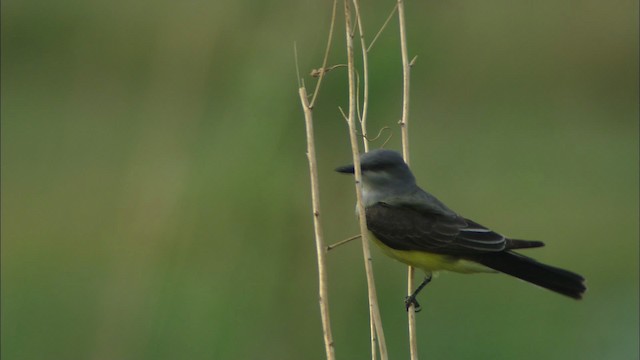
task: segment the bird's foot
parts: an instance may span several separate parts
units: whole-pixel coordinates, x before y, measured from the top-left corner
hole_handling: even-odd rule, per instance
[[[415,310],[415,312],[419,312],[422,310],[421,306],[416,299],[415,295],[413,295],[405,297],[405,303],[406,311],[409,311],[410,306],[413,305]]]

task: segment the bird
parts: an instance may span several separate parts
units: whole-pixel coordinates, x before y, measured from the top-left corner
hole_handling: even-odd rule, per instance
[[[581,299],[586,291],[585,278],[573,272],[539,262],[516,251],[544,246],[544,242],[509,238],[457,213],[435,197],[418,186],[415,177],[401,155],[394,150],[378,149],[360,155],[362,203],[365,209],[367,227],[371,239],[386,255],[425,272],[425,278],[412,294],[404,299],[407,312],[412,304],[418,312],[421,306],[416,299],[419,292],[431,281],[433,274],[442,271],[462,273],[504,273],[574,299]],[[335,168],[338,173],[355,174],[354,164]]]

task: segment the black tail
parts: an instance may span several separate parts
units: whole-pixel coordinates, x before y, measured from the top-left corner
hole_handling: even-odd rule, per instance
[[[511,251],[503,251],[505,252],[483,254],[471,259],[493,269],[507,274],[575,299],[581,299],[586,289],[583,277],[572,272],[540,263],[535,260]]]

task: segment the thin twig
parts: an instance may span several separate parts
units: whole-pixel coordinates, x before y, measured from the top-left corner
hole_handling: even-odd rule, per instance
[[[298,58],[297,44],[294,40],[294,59],[296,71],[296,75],[298,83],[298,88],[299,88],[303,87],[301,78],[300,73]]]
[[[380,347],[380,355],[382,360],[388,359],[381,319],[379,311],[373,274],[371,255],[369,245],[365,210],[362,202],[361,175],[358,142],[355,123],[356,113],[355,69],[351,17],[351,13],[349,5],[349,0],[344,0],[345,22],[345,27],[347,54],[348,61],[349,111],[348,121],[349,125],[349,133],[352,150],[355,178],[355,186],[360,228],[365,266],[365,271],[367,277],[370,319],[372,326],[374,326],[377,334]]]
[[[347,123],[347,125],[349,121],[348,116],[347,116],[342,108],[343,107],[338,106],[338,108],[343,117],[343,118]]]
[[[354,236],[353,236],[335,243],[331,245],[327,246],[327,251],[329,251],[337,247],[345,244],[352,241],[360,238],[362,236],[359,234]]]
[[[387,138],[384,143],[380,146],[380,148],[384,148],[387,143],[389,142],[393,135],[393,132],[390,132],[389,136]]]
[[[319,300],[326,355],[328,360],[335,360],[335,353],[330,322],[328,299],[327,274],[326,265],[326,248],[324,243],[320,219],[320,213],[318,177],[314,139],[312,108],[308,101],[306,89],[303,87],[299,87],[299,94],[305,117],[307,141],[307,152],[311,182],[314,229],[316,244],[316,249],[318,264],[319,288]]]
[[[400,31],[401,49],[403,73],[403,93],[402,116],[400,123],[401,129],[403,155],[405,162],[409,163],[409,147],[408,128],[409,106],[410,74],[411,67],[409,63],[407,47],[406,30],[404,4],[403,0],[397,0]]]
[[[362,135],[364,149],[365,153],[369,151],[369,143],[367,139],[367,126],[368,92],[368,58],[366,50],[366,46],[363,27],[359,9],[359,4],[358,0],[353,0],[355,15],[360,41],[363,65],[364,83],[364,94],[361,115],[360,108],[360,77],[358,76],[356,97],[357,113]],[[384,337],[382,335],[382,341],[378,341],[377,333],[375,324],[371,322],[370,326],[371,348],[372,360],[376,360],[376,343],[378,343],[379,350],[382,354],[383,352]],[[370,318],[372,319],[376,318],[375,309],[370,306]]]
[[[413,67],[418,57],[418,55],[415,55],[409,63],[409,66],[412,67]]]
[[[363,27],[361,19],[358,0],[353,0],[353,1],[360,40],[362,56],[363,76],[364,83],[363,85],[364,89],[363,93],[362,116],[360,119],[361,128],[364,144],[364,151],[369,152],[369,145],[367,139],[367,119],[368,109],[369,87],[369,82],[368,59]],[[359,91],[359,84],[358,89]]]
[[[331,46],[334,27],[337,9],[337,0],[334,0],[333,4],[332,15],[329,33],[323,61],[322,70],[326,69],[330,48]],[[315,87],[313,96],[309,106],[312,110],[319,92],[320,86],[324,77],[326,71],[322,71],[317,82]]]
[[[320,77],[329,72],[337,68],[341,67],[345,67],[348,65],[344,64],[337,64],[331,66],[327,68],[312,69],[309,75],[315,78],[316,78]]]
[[[361,125],[361,129],[363,128],[362,125],[362,121],[360,105],[360,76],[357,70],[356,71],[356,108],[357,118],[359,122]],[[366,140],[366,134],[363,134],[364,139]],[[360,130],[366,132],[366,129],[362,130]],[[365,149],[365,153],[367,151],[366,147]]]
[[[411,67],[408,57],[406,31],[405,12],[404,4],[403,0],[397,0],[398,15],[399,21],[403,75],[403,94],[402,117],[400,122],[401,128],[403,157],[406,163],[409,164],[409,148],[408,127],[409,105],[410,73]],[[418,353],[416,327],[415,307],[412,303],[408,309],[408,319],[410,350],[410,358],[413,360],[418,360]],[[412,292],[413,288],[414,268],[409,265],[407,274],[408,292],[409,296]]]
[[[381,128],[378,133],[374,138],[367,138],[367,141],[371,142],[375,141],[381,137],[382,133],[384,130],[388,130],[391,131],[391,129],[389,126],[385,126]]]
[[[369,52],[378,38],[386,27],[389,22],[392,18],[396,11],[398,7],[398,5],[396,4],[384,23],[374,37],[372,41],[368,47],[367,47],[366,51]]]

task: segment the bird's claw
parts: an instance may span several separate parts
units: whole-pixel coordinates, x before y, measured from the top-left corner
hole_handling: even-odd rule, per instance
[[[421,306],[416,299],[415,296],[409,296],[405,297],[405,303],[406,311],[409,311],[410,306],[413,305],[415,310],[415,312],[419,312],[422,310]]]

